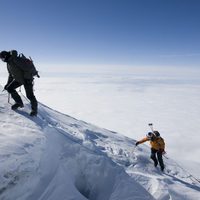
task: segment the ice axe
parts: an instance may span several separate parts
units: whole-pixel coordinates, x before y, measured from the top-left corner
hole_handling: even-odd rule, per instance
[[[148,124],[150,128],[152,131],[153,132],[154,132],[153,125],[153,123],[150,123]]]

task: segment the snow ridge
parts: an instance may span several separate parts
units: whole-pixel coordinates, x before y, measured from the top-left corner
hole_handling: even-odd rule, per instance
[[[135,141],[117,133],[105,129],[99,128],[93,125],[73,118],[53,110],[42,104],[39,104],[39,116],[33,118],[28,115],[30,109],[28,102],[24,108],[16,112],[10,110],[10,106],[7,102],[7,93],[1,93],[0,98],[2,103],[0,107],[0,159],[1,163],[0,172],[0,200],[53,200],[58,199],[62,200],[66,199],[71,200],[109,200],[158,199],[162,200],[173,199],[187,200],[200,199],[200,184],[188,174],[171,159],[166,159],[166,173],[161,173],[159,169],[154,168],[149,157],[149,147],[145,145],[135,148],[134,145]]]

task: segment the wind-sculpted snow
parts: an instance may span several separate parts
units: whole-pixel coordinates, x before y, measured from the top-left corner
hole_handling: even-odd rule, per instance
[[[135,149],[134,145],[135,141],[114,132],[100,128],[55,111],[39,103],[39,113],[38,117],[29,117],[28,113],[30,109],[28,102],[24,108],[18,111],[14,111],[10,110],[10,106],[7,102],[7,94],[3,92],[0,96],[1,105],[0,108],[0,172],[0,200],[7,200],[95,200],[143,200],[159,199],[161,200],[174,199],[194,200],[199,199],[200,188],[197,182],[171,159],[166,159],[166,171],[163,175],[159,169],[154,168],[149,158],[149,149],[146,145],[142,145]]]
[[[35,200],[39,199],[48,200],[56,200],[72,199],[83,200],[87,199],[96,200],[101,200],[134,199],[142,199],[144,198],[153,199],[149,193],[139,184],[126,173],[124,169],[115,163],[104,153],[96,147],[92,140],[99,138],[109,138],[102,133],[94,131],[94,136],[92,136],[92,126],[64,115],[59,114],[41,105],[39,109],[39,117],[35,118],[28,117],[28,105],[22,110],[15,112],[10,109],[7,103],[6,94],[2,94],[0,97],[2,103],[0,115],[1,132],[0,133],[0,158],[1,162],[0,175],[0,199],[11,200],[15,199],[22,200]]]

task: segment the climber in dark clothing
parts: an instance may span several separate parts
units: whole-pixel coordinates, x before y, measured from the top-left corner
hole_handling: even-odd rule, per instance
[[[32,110],[30,114],[31,116],[35,116],[37,115],[38,107],[38,103],[35,96],[34,97],[33,86],[33,82],[34,78],[33,77],[36,72],[35,73],[35,68],[31,67],[27,64],[20,61],[18,54],[16,50],[12,50],[14,51],[8,51],[10,52],[4,51],[0,52],[0,57],[2,61],[7,63],[7,67],[9,75],[7,83],[4,87],[4,89],[8,91],[11,95],[15,102],[15,104],[10,107],[14,110],[24,107],[23,102],[19,94],[17,93],[16,88],[21,87],[19,86],[24,85],[25,90],[27,98],[30,100]]]

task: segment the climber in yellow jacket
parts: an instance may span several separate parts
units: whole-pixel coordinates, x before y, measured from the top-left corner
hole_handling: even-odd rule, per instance
[[[151,158],[154,162],[154,165],[156,168],[159,162],[162,172],[164,169],[164,164],[162,156],[165,152],[165,143],[163,138],[161,136],[160,138],[160,133],[157,131],[152,132],[154,133],[150,132],[148,133],[145,138],[136,142],[136,146],[143,143],[147,141],[150,141],[151,149]]]

